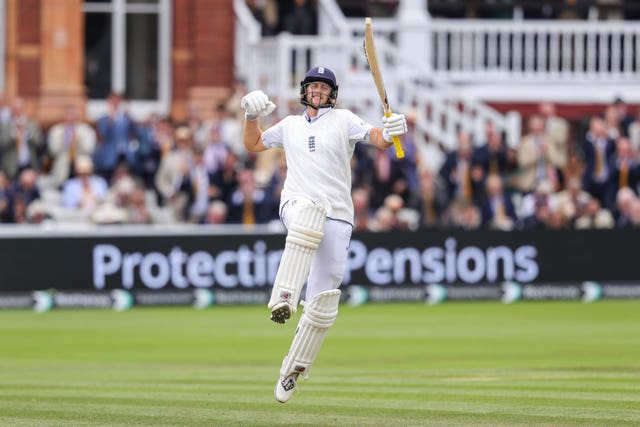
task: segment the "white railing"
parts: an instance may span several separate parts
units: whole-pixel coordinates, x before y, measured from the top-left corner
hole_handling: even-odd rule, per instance
[[[640,82],[640,27],[639,23],[596,21],[551,21],[453,20],[435,19],[430,22],[432,70],[435,76],[453,81],[494,81],[506,78],[524,81],[551,82],[557,81],[584,82]]]
[[[299,110],[298,98],[300,81],[310,66],[321,64],[332,69],[339,78],[339,105],[353,109],[364,119],[374,123],[379,122],[382,115],[381,104],[366,62],[362,45],[364,34],[363,22],[345,19],[331,0],[320,0],[319,5],[320,36],[294,36],[284,33],[274,37],[258,38],[246,36],[257,31],[249,28],[252,24],[245,13],[236,26],[236,56],[237,75],[245,79],[249,89],[261,88],[280,106],[277,111],[282,117],[292,111],[289,107]],[[388,95],[394,110],[406,112],[416,110],[419,130],[429,135],[429,139],[449,149],[454,148],[456,143],[455,129],[462,128],[477,136],[476,141],[482,141],[484,125],[487,121],[492,121],[498,130],[506,133],[509,144],[516,145],[520,135],[520,120],[517,114],[503,115],[479,101],[462,96],[459,90],[452,86],[438,81],[425,72],[424,64],[407,55],[402,55],[391,41],[395,35],[398,24],[391,19],[376,19],[376,45]],[[243,0],[235,0],[236,11],[246,6]]]

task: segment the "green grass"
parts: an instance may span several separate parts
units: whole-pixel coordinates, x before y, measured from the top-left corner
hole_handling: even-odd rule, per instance
[[[640,301],[604,301],[589,305],[576,302],[496,303],[447,303],[434,307],[418,304],[369,305],[356,308],[343,306],[307,383],[303,381],[291,402],[285,405],[276,403],[271,392],[296,324],[276,325],[268,321],[266,307],[215,307],[202,311],[186,308],[138,308],[122,313],[96,310],[63,310],[40,314],[24,311],[0,311],[0,426],[93,426],[97,425],[212,426],[292,425],[327,426],[526,425],[640,425]]]

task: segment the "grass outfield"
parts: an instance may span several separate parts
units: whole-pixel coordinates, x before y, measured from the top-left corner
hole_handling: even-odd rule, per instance
[[[295,324],[272,325],[264,307],[215,307],[202,311],[186,308],[137,308],[121,313],[96,310],[63,310],[40,314],[24,311],[0,311],[0,426],[93,426],[97,425],[212,426],[294,425],[343,426],[501,425],[640,425],[640,301],[604,301],[593,304],[575,302],[497,303],[446,303],[435,307],[418,304],[381,304],[351,308],[344,305],[306,384],[303,380],[296,395],[286,406],[275,402],[272,391],[283,355],[288,348]]]

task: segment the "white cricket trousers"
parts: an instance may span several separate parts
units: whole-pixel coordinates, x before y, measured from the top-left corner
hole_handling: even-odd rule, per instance
[[[327,218],[325,225],[324,235],[313,257],[307,282],[305,300],[310,301],[316,295],[321,292],[338,288],[341,284],[345,271],[348,252],[352,231],[352,225],[344,221]],[[282,222],[288,229],[300,207],[313,202],[305,199],[292,199],[282,206],[281,215]]]

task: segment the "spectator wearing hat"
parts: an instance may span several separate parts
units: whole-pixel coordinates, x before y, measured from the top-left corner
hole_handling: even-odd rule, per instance
[[[74,210],[79,210],[88,214],[92,212],[100,202],[104,200],[108,192],[108,182],[102,177],[93,173],[93,162],[89,156],[79,156],[75,162],[75,166],[76,176],[67,180],[64,184],[62,191],[64,208]]]

